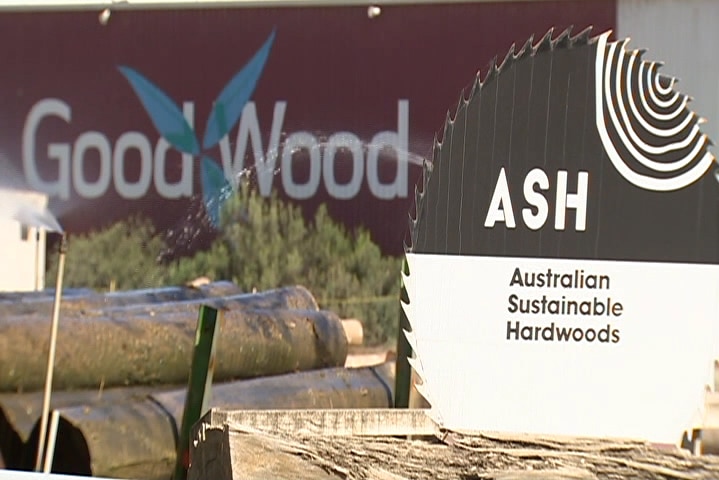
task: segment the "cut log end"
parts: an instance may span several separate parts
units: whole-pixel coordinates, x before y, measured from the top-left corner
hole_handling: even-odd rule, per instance
[[[347,338],[348,344],[354,346],[363,344],[363,326],[360,320],[354,319],[342,319],[342,325],[343,329]]]

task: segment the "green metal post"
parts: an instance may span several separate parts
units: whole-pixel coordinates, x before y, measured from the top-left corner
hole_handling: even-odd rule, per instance
[[[184,408],[178,443],[174,480],[186,480],[189,460],[190,429],[201,417],[206,412],[210,397],[215,354],[215,348],[218,329],[218,310],[204,305],[200,307],[188,387]]]
[[[411,327],[403,309],[400,304],[399,313],[399,328],[397,342],[396,376],[395,385],[395,399],[394,404],[395,408],[408,408],[409,404],[411,375],[411,368],[408,359],[412,354],[411,347],[404,334],[404,330],[411,331]],[[402,302],[408,303],[409,299],[407,293],[403,280],[401,280],[401,284],[400,297]],[[407,262],[405,257],[402,264],[402,271],[406,275],[410,274]]]

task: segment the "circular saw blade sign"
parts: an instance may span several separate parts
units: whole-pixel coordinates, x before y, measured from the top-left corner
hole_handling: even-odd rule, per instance
[[[590,436],[631,437],[675,444],[700,416],[706,385],[713,384],[713,360],[719,352],[719,187],[711,172],[715,161],[697,115],[688,108],[688,97],[674,89],[675,80],[658,72],[659,64],[642,59],[642,52],[628,49],[627,41],[610,41],[609,32],[592,38],[587,30],[572,37],[568,31],[553,39],[551,31],[535,45],[531,38],[516,54],[513,47],[500,66],[491,65],[483,81],[478,76],[467,99],[463,94],[454,113],[449,116],[417,193],[407,257],[409,272],[403,279],[409,303],[402,303],[412,328],[406,335],[417,356],[413,361],[435,418],[447,428]]]

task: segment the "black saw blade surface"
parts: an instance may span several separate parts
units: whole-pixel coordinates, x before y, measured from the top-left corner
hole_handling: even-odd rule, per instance
[[[627,49],[626,41],[610,42],[608,33],[592,38],[588,29],[574,36],[567,30],[553,39],[551,30],[535,45],[531,39],[515,53],[513,46],[502,62],[493,62],[482,79],[477,76],[467,96],[463,91],[435,144],[431,163],[426,163],[423,181],[416,193],[415,217],[410,220],[410,242],[406,250],[413,253],[709,263],[719,261],[719,187],[713,173],[716,167],[708,138],[699,130],[700,118],[690,109],[687,96],[674,90],[674,79],[659,74],[660,64],[644,60],[642,51]],[[505,218],[487,227],[487,219],[498,184],[502,184],[502,171],[509,191],[499,206]],[[557,189],[565,176],[568,208],[558,205]],[[526,180],[529,171],[540,169],[548,182]],[[582,175],[586,175],[586,197],[576,198]],[[571,202],[585,205],[584,222],[577,222],[578,210]],[[546,221],[538,227],[542,204],[546,207]],[[556,224],[559,211],[564,210],[564,225]]]

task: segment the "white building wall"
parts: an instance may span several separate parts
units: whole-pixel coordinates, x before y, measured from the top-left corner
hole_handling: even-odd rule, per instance
[[[38,211],[45,211],[47,204],[47,196],[36,192],[13,190],[0,190],[0,291],[27,291],[44,289],[46,236],[45,231],[31,226],[23,226],[15,217],[18,209],[22,208]]]

